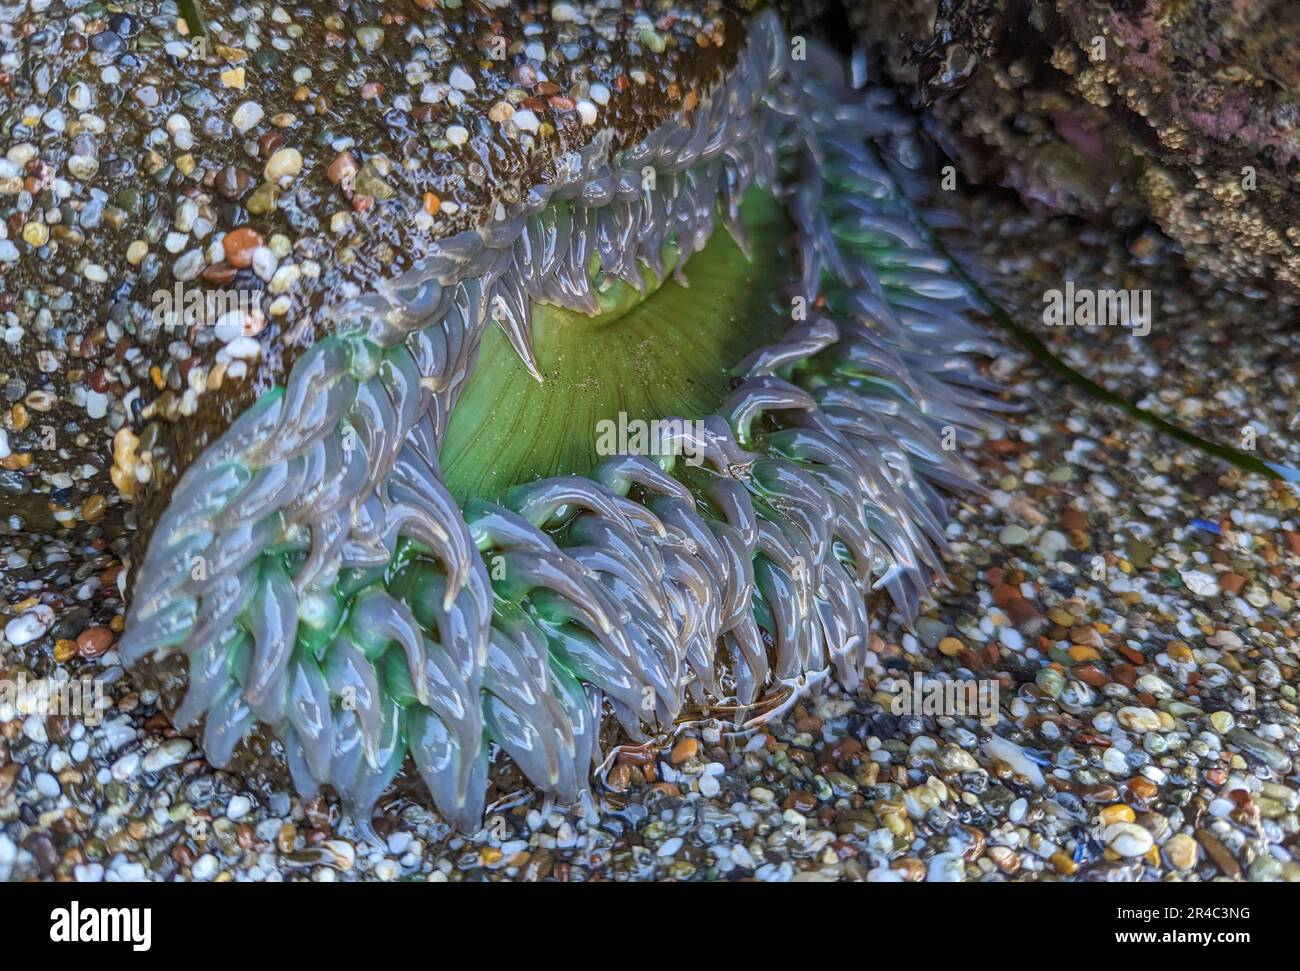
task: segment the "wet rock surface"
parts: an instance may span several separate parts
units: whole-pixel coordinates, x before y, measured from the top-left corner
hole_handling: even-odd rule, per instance
[[[1112,220],[1121,229],[1132,224],[1133,212],[1152,215],[1195,263],[1242,290],[1271,289],[1293,301],[1300,278],[1300,206],[1294,193],[1300,140],[1300,67],[1294,53],[1300,29],[1300,11],[1287,2],[1109,3],[1086,0],[989,0],[968,4],[909,0],[851,11],[858,32],[886,47],[888,71],[929,103],[966,177],[1008,187],[1047,209]]]

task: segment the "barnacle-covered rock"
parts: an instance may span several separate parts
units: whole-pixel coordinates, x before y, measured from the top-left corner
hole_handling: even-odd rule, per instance
[[[1300,14],[1287,0],[1125,3],[1084,0],[984,0],[968,3],[902,0],[848,11],[860,34],[885,46],[889,71],[929,103],[965,173],[976,180],[1004,185],[1051,209],[1130,222],[1132,212],[1150,214],[1198,266],[1247,291],[1268,289],[1291,300],[1300,281],[1300,210],[1294,183],[1300,140],[1300,63],[1295,54]]]

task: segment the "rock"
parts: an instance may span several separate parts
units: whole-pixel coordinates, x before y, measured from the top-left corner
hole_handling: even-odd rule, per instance
[[[1161,726],[1160,718],[1157,712],[1150,708],[1131,706],[1120,707],[1116,715],[1119,725],[1128,731],[1141,734],[1146,732],[1158,730]]]
[[[93,659],[98,657],[108,650],[113,641],[113,634],[108,628],[100,626],[87,629],[78,636],[76,641],[78,652],[87,659]]]
[[[1187,834],[1179,833],[1170,838],[1162,848],[1162,853],[1167,864],[1175,869],[1182,870],[1190,870],[1195,866],[1198,855],[1198,849],[1196,841]]]
[[[246,268],[251,265],[254,251],[264,243],[263,238],[259,233],[247,226],[230,231],[222,240],[222,245],[226,260],[233,266],[240,268]]]
[[[1188,5],[1120,6],[1099,0],[1033,6],[1031,15],[1009,0],[949,5],[903,0],[884,9],[849,7],[850,21],[864,39],[885,45],[884,71],[929,103],[965,179],[1009,187],[1037,206],[1123,227],[1131,210],[1146,212],[1181,248],[1191,263],[1244,290],[1271,284],[1283,293],[1300,283],[1300,249],[1288,229],[1300,223],[1300,204],[1287,171],[1277,163],[1277,145],[1294,143],[1300,129],[1300,62],[1292,55],[1300,29],[1286,0],[1242,4],[1223,0]],[[1028,59],[1051,69],[1028,71]]]
[[[960,639],[953,637],[943,637],[937,645],[940,652],[946,656],[951,657],[957,656],[965,649],[965,645]]]
[[[1219,869],[1223,873],[1230,878],[1236,880],[1241,879],[1242,873],[1240,865],[1220,840],[1207,830],[1203,829],[1197,829],[1195,835],[1197,840],[1205,850],[1207,855]]]
[[[985,742],[985,747],[989,754],[1011,766],[1016,773],[1028,779],[1036,786],[1043,786],[1045,781],[1038,765],[1027,757],[1021,747],[1008,739],[992,734]]]
[[[1055,560],[1064,552],[1070,549],[1070,543],[1067,537],[1059,531],[1053,530],[1046,530],[1039,539],[1038,548],[1044,560],[1050,562]]]
[[[264,116],[264,110],[261,105],[253,101],[245,101],[237,107],[231,117],[231,123],[241,132],[246,132],[258,125]]]
[[[1014,524],[1005,527],[998,533],[998,542],[1006,546],[1017,546],[1022,545],[1029,539],[1029,533],[1024,527]]]
[[[675,744],[670,753],[669,760],[674,765],[680,765],[696,756],[699,750],[699,741],[694,738],[688,737],[680,740]]]
[[[9,621],[5,627],[5,637],[13,646],[23,646],[37,640],[48,632],[55,620],[55,614],[50,606],[43,604],[37,604]]]
[[[185,738],[178,737],[166,741],[148,753],[141,762],[141,766],[148,772],[157,772],[169,767],[180,763],[188,757],[193,748],[191,741]]]
[[[938,619],[927,617],[922,617],[917,620],[916,626],[918,635],[922,643],[927,647],[933,649],[938,646],[947,633],[948,629],[947,625]]]
[[[1253,757],[1263,762],[1276,772],[1285,773],[1290,771],[1292,764],[1292,758],[1277,746],[1239,727],[1232,729],[1225,734],[1225,739]]]
[[[1218,575],[1218,581],[1219,589],[1225,593],[1233,595],[1239,595],[1244,586],[1247,578],[1234,572],[1229,571]]]
[[[232,797],[227,806],[226,812],[226,816],[233,821],[238,821],[244,818],[248,813],[252,807],[252,803],[250,799],[243,795],[237,795]]]
[[[268,182],[277,183],[283,178],[295,178],[302,170],[304,162],[301,154],[296,148],[282,148],[274,153],[267,162],[264,171],[264,177]]]
[[[1124,857],[1143,857],[1154,845],[1153,837],[1147,830],[1133,823],[1120,822],[1107,826],[1103,832],[1103,839],[1108,848]]]
[[[1220,710],[1211,714],[1209,720],[1211,725],[1216,732],[1220,734],[1224,734],[1230,731],[1235,725],[1235,720],[1233,715],[1230,711]]]

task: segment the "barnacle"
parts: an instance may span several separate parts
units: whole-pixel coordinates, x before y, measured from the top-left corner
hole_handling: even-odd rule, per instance
[[[278,739],[300,792],[331,786],[363,829],[377,800],[409,760],[443,816],[467,830],[481,822],[491,753],[501,750],[533,784],[566,802],[580,798],[600,757],[601,722],[611,715],[629,738],[646,739],[699,709],[748,706],[831,673],[849,687],[860,681],[869,646],[868,597],[878,590],[911,617],[942,564],[945,511],[939,490],[969,486],[971,475],[950,442],[991,428],[998,390],[980,376],[976,359],[993,347],[967,319],[967,294],[918,232],[904,203],[921,158],[913,125],[886,91],[851,82],[839,57],[815,45],[796,61],[776,16],[752,18],[745,47],[724,80],[632,147],[617,151],[607,129],[487,227],[449,237],[336,310],[337,330],[299,356],[283,382],[247,407],[180,478],[137,566],[122,655],[129,664],[177,653],[188,663],[188,689],[174,717],[182,730],[200,725],[207,759],[223,766],[248,734],[263,730]],[[595,424],[624,417],[661,420],[659,448],[609,455],[596,443]]]

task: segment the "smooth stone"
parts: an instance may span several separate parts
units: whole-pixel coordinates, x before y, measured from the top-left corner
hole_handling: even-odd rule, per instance
[[[1113,823],[1102,832],[1106,846],[1122,856],[1133,858],[1144,856],[1154,845],[1153,837],[1146,829],[1133,823]]]

